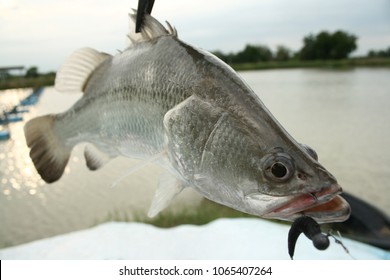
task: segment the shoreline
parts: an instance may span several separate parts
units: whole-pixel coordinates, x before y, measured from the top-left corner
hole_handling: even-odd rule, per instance
[[[49,86],[53,86],[55,81],[55,74],[54,73],[50,74],[43,74],[37,77],[28,77],[30,78],[15,76],[1,80],[0,81],[0,90],[14,89],[23,88],[31,88],[35,89],[41,87]]]
[[[308,68],[317,68],[321,69],[325,68],[338,69],[347,69],[361,67],[390,67],[390,58],[351,58],[353,59],[331,60],[319,60],[305,61],[299,60],[279,61],[259,62],[255,63],[251,63],[229,64],[233,69],[237,71],[258,70],[283,69]]]
[[[349,58],[351,59],[333,60],[316,60],[308,61],[296,60],[280,61],[258,62],[229,64],[234,70],[238,71],[261,70],[286,69],[308,68],[331,69],[348,69],[360,67],[383,67],[387,68],[390,67],[390,58]],[[19,88],[34,88],[48,86],[53,86],[55,81],[55,73],[50,73],[48,74],[43,74],[37,77],[31,78],[19,77],[15,76],[4,80],[0,80],[0,90],[14,89]]]

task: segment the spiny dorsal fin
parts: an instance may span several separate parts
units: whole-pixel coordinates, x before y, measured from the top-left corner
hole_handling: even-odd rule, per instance
[[[88,79],[91,74],[103,61],[107,59],[110,55],[103,53],[97,51],[91,48],[82,48],[75,51],[65,62],[58,71],[56,76],[55,83],[55,87],[58,91],[67,93],[82,92]]]
[[[130,20],[130,32],[128,37],[133,45],[140,42],[148,41],[161,36],[168,35],[172,35],[177,37],[177,32],[175,28],[171,26],[167,21],[167,30],[160,22],[150,15],[146,14],[145,15],[144,21],[141,27],[141,33],[135,33],[136,15],[137,11],[134,9],[132,14],[129,14]]]

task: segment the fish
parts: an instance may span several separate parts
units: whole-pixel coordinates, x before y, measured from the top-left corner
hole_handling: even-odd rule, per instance
[[[160,179],[148,213],[148,217],[154,217],[169,205],[184,188],[192,188],[207,199],[243,212],[265,218],[292,221],[303,215],[311,217],[319,223],[345,221],[351,212],[348,203],[339,195],[342,190],[335,177],[319,163],[316,152],[308,146],[299,143],[285,130],[250,87],[231,67],[209,52],[186,43],[179,38],[177,30],[167,22],[165,26],[152,16],[146,14],[140,33],[129,32],[130,46],[113,56],[90,48],[82,48],[76,51],[65,61],[56,74],[55,89],[63,93],[82,92],[82,96],[68,111],[37,117],[27,122],[24,128],[26,142],[30,150],[30,156],[38,172],[44,181],[51,183],[61,178],[73,148],[81,142],[87,142],[84,152],[86,164],[90,170],[97,170],[115,157],[122,156],[140,160],[142,167],[152,162],[162,167],[164,171]],[[136,11],[129,15],[133,25],[136,21]]]

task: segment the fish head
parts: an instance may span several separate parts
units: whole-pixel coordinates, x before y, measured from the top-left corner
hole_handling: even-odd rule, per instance
[[[336,179],[318,162],[316,152],[309,147],[298,143],[275,122],[271,125],[273,120],[268,114],[258,122],[250,122],[244,113],[238,117],[223,109],[219,109],[208,100],[201,99],[193,96],[166,114],[164,121],[166,129],[167,149],[172,166],[185,184],[194,188],[204,196],[209,199],[240,211],[266,218],[286,220],[292,221],[302,215],[310,216],[320,223],[342,221],[348,218],[350,211],[349,205],[339,195],[342,190]]]
[[[341,187],[337,182],[336,178],[321,165],[319,164],[317,154],[313,149],[306,145],[302,144],[287,148],[275,147],[271,149],[260,158],[255,159],[255,166],[258,170],[257,191],[247,194],[245,197],[251,208],[259,208],[263,209],[262,217],[292,221],[302,215],[310,216],[320,223],[331,222],[340,222],[345,220],[349,217],[351,210],[349,204],[339,195],[342,191]]]

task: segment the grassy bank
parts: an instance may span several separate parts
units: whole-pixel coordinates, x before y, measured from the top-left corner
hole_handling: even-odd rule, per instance
[[[255,70],[278,69],[301,68],[326,68],[345,69],[357,67],[390,67],[390,58],[352,58],[354,59],[334,60],[326,60],[304,61],[299,60],[279,61],[262,62],[254,63],[233,64],[231,65],[236,71]],[[16,88],[35,88],[45,86],[50,86],[54,85],[55,76],[54,72],[49,74],[42,75],[33,78],[17,77],[15,76],[4,79],[0,79],[0,90]]]
[[[35,88],[54,85],[55,76],[54,72],[53,74],[49,74],[41,75],[37,77],[28,77],[30,78],[22,77],[16,77],[18,76],[9,77],[5,79],[0,79],[0,90],[18,88]]]
[[[354,59],[334,60],[325,60],[303,61],[299,60],[279,61],[262,62],[254,63],[233,64],[231,65],[236,71],[255,70],[278,69],[299,68],[333,68],[338,69],[360,67],[390,67],[390,58],[352,58]]]
[[[96,221],[94,224],[98,224],[109,221],[126,222],[137,222],[149,224],[159,227],[166,228],[173,227],[184,224],[203,225],[220,218],[240,218],[244,217],[248,218],[253,217],[258,218],[258,217],[244,213],[222,205],[213,202],[206,199],[203,199],[199,206],[193,208],[189,207],[178,211],[167,209],[163,211],[154,218],[148,218],[144,212],[131,211],[127,212],[122,210],[113,211],[106,216],[103,220]]]
[[[186,224],[203,225],[220,218],[238,218],[245,217],[247,218],[255,216],[240,212],[233,209],[213,202],[205,199],[201,202],[200,206],[194,209],[187,209],[179,213],[171,213],[169,210],[161,213],[154,219],[147,219],[146,221],[141,218],[138,222],[144,222],[160,227],[172,227],[177,226],[182,224]]]

